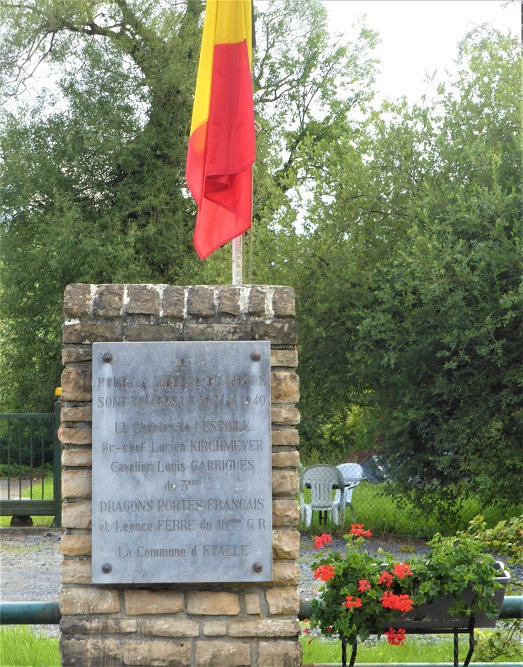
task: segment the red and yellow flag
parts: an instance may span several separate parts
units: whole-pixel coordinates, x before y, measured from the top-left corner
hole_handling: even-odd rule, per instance
[[[186,165],[186,181],[198,207],[194,244],[200,258],[204,259],[222,245],[242,234],[251,226],[252,206],[252,166],[255,160],[255,139],[252,82],[252,0],[207,0],[200,58]]]

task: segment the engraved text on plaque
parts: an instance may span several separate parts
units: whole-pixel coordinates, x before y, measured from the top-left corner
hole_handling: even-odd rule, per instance
[[[270,417],[270,342],[157,342],[149,343],[93,343],[93,469],[92,558],[94,583],[254,582],[272,580],[272,507]]]

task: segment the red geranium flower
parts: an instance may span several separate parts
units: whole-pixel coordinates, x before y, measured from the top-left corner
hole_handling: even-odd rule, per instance
[[[394,564],[393,571],[393,575],[395,575],[399,578],[403,578],[407,576],[413,576],[410,568],[410,564],[407,564],[403,562]]]
[[[328,534],[324,533],[324,534],[315,537],[314,544],[314,548],[317,549],[321,548],[332,542],[332,538],[330,534]]]
[[[319,579],[323,581],[327,581],[335,576],[335,571],[333,565],[321,565],[315,570],[313,574],[315,579]]]
[[[393,609],[405,612],[411,611],[413,607],[412,601],[408,594],[396,595],[389,591],[387,591],[381,599],[380,597],[380,601],[385,608]]]
[[[388,587],[391,587],[393,582],[393,578],[391,574],[386,571],[383,571],[378,581],[378,584],[384,584]]]
[[[358,590],[361,592],[365,592],[371,588],[369,581],[365,579],[360,579],[359,582]]]
[[[368,530],[364,530],[364,524],[351,524],[351,529],[348,533],[357,536],[371,537],[372,533]]]
[[[386,635],[388,643],[395,645],[401,645],[405,641],[405,637],[406,633],[405,629],[399,628],[396,631],[394,628],[390,628],[389,631],[384,633]]]
[[[350,609],[352,607],[361,607],[362,605],[361,598],[356,597],[354,599],[352,595],[350,596],[346,596],[345,605],[346,607]]]

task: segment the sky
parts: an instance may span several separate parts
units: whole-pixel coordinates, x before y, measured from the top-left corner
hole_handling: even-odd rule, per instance
[[[445,69],[451,68],[453,59],[457,56],[457,44],[473,26],[487,22],[506,33],[510,32],[516,36],[520,35],[521,7],[519,2],[507,4],[498,0],[322,0],[328,11],[332,31],[343,31],[366,13],[366,26],[379,32],[382,42],[375,51],[375,57],[381,61],[379,67],[381,74],[377,81],[378,97],[395,99],[405,94],[412,101],[417,101],[423,92],[429,92],[430,88],[424,81],[426,71],[431,74],[437,69],[436,83],[445,79]]]

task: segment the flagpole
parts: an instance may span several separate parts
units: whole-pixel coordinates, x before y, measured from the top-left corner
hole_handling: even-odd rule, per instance
[[[237,237],[232,240],[232,285],[241,285],[243,282],[243,268],[244,242],[243,244],[244,236],[243,234]]]

